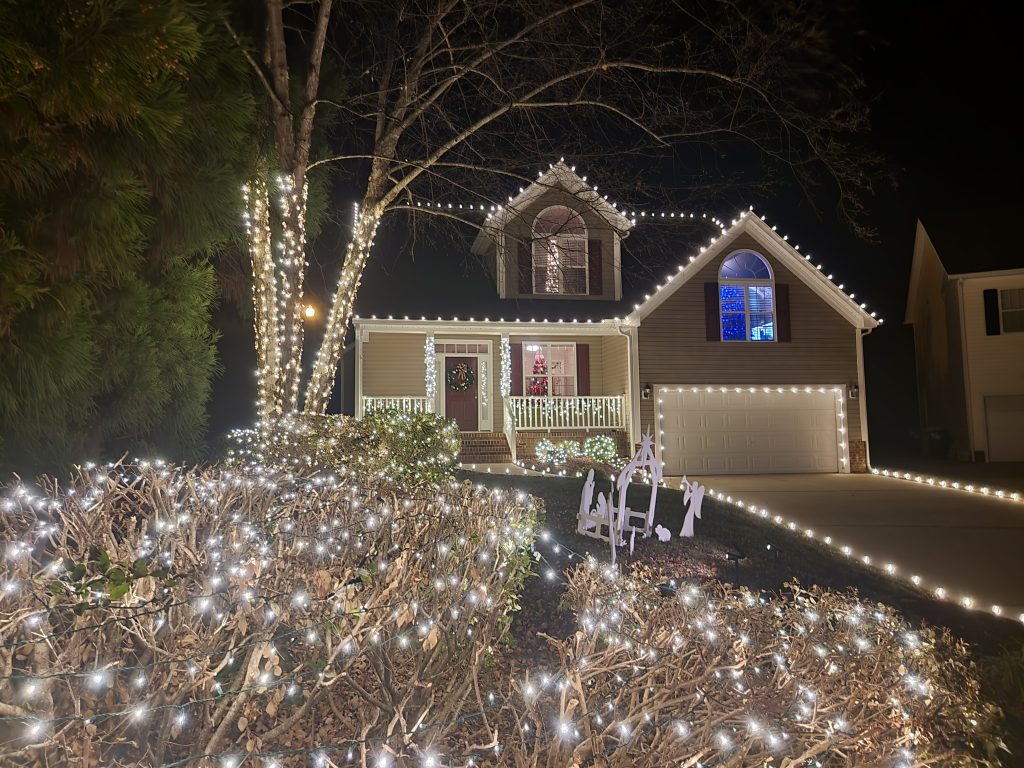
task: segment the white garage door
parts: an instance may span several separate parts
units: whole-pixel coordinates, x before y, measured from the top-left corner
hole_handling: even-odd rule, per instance
[[[985,396],[986,425],[988,437],[989,461],[1024,461],[1024,395],[1012,395],[1010,396]]]
[[[659,389],[662,456],[666,475],[838,472],[839,452],[837,434],[837,397],[831,386],[811,391],[742,390],[670,389]]]

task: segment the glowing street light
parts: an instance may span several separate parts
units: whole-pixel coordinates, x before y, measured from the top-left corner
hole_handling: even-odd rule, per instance
[[[317,313],[316,308],[312,305],[307,305],[304,309],[304,315],[306,319],[312,319],[316,317]]]

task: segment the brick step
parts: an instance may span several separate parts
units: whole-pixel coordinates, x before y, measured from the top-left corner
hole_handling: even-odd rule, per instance
[[[511,462],[511,452],[504,434],[496,433],[461,433],[462,447],[459,454],[459,459],[463,464],[486,463],[504,463]]]

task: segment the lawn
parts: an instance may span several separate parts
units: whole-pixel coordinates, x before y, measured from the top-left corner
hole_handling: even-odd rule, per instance
[[[619,550],[619,561],[628,569],[630,562],[640,562],[660,568],[666,578],[697,580],[714,579],[772,592],[795,580],[805,586],[816,585],[836,590],[854,589],[863,597],[896,607],[913,625],[924,621],[932,625],[946,627],[969,644],[984,674],[988,695],[999,703],[1007,715],[1006,727],[1013,755],[1005,760],[1006,765],[1019,764],[1024,753],[1024,690],[1019,689],[1024,672],[1024,625],[932,598],[928,593],[853,560],[840,560],[827,546],[706,496],[701,520],[696,521],[695,539],[679,539],[684,512],[682,492],[663,488],[658,491],[655,521],[673,532],[672,540],[637,539],[634,556],[629,555],[628,546]],[[547,510],[540,526],[551,538],[539,537],[537,546],[544,558],[534,566],[537,578],[526,581],[521,610],[513,625],[515,655],[521,662],[543,666],[548,646],[539,633],[563,638],[576,629],[571,611],[560,605],[564,582],[559,573],[588,554],[607,562],[611,557],[607,543],[575,532],[582,479],[499,475],[464,472],[459,476],[493,487],[511,487],[543,498]],[[651,488],[635,485],[629,492],[629,507],[646,510]],[[738,555],[740,560],[727,559],[727,554]]]

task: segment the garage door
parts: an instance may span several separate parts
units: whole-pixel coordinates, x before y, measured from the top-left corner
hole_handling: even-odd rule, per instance
[[[667,475],[836,472],[839,468],[839,451],[837,435],[837,396],[830,385],[823,389],[790,391],[734,389],[708,391],[704,388],[667,388],[659,390],[662,457]]]
[[[1013,395],[1011,396],[985,396],[986,425],[988,437],[989,461],[1024,461],[1024,395]]]

